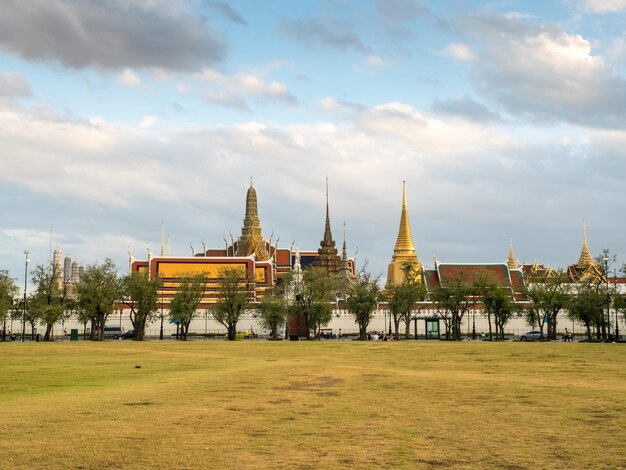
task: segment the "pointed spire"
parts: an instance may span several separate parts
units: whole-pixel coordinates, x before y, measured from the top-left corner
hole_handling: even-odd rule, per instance
[[[402,205],[400,222],[398,234],[394,250],[394,254],[415,254],[415,247],[412,238],[409,222],[406,199],[406,184],[403,180],[403,186]]]
[[[513,254],[513,250],[512,237],[510,239],[510,247],[507,262],[509,269],[517,269],[518,267]]]
[[[588,248],[586,234],[586,225],[583,219],[583,245],[577,266],[580,267],[588,267],[595,264],[591,255]]]
[[[162,221],[161,239],[161,250],[160,255],[163,256],[164,256],[164,221]]]
[[[326,177],[326,217],[325,226],[324,239],[323,237],[324,242],[333,242],[330,223],[329,212],[329,200],[328,181],[328,177]]]
[[[329,202],[328,179],[326,176],[326,215],[324,235],[318,250],[318,255],[313,264],[316,266],[321,266],[326,268],[330,272],[338,272],[341,267],[341,259],[332,236],[329,213]]]

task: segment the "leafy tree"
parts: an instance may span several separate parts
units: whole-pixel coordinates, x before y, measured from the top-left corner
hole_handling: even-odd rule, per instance
[[[329,273],[324,267],[308,267],[303,272],[301,285],[296,286],[296,300],[298,303],[298,309],[304,318],[307,332],[307,338],[310,338],[310,330],[314,329],[314,335],[319,338],[319,330],[324,326],[328,324],[332,318],[332,310],[331,303],[335,298],[336,293],[342,286],[340,277],[335,273]]]
[[[123,295],[127,298],[130,309],[130,319],[134,328],[135,340],[141,341],[144,339],[145,327],[156,318],[158,306],[158,291],[162,285],[162,279],[158,277],[150,279],[148,273],[140,272],[134,272],[123,279],[122,288]]]
[[[113,262],[108,258],[101,264],[96,264],[87,266],[76,287],[78,307],[82,312],[82,319],[91,322],[91,339],[96,340],[103,340],[104,334],[104,327],[109,315],[114,312],[121,293],[121,282],[117,275],[117,268]]]
[[[411,314],[416,302],[426,299],[426,289],[425,285],[421,283],[419,277],[420,273],[418,267],[413,264],[407,263],[402,267],[404,274],[404,279],[402,283],[398,285],[392,285],[387,289],[386,294],[389,309],[393,319],[395,336],[398,340],[399,332],[399,325],[401,319],[404,322],[405,328],[405,338],[408,338],[410,331]]]
[[[504,340],[504,325],[511,319],[515,312],[515,308],[512,297],[511,291],[506,287],[496,284],[489,287],[483,298],[483,302],[486,313],[488,314],[490,326],[490,336],[491,334],[491,317],[493,314],[496,331],[496,338],[499,337]]]
[[[378,278],[372,278],[370,274],[362,270],[357,276],[356,281],[349,287],[349,296],[346,300],[346,307],[351,314],[355,317],[355,321],[359,327],[359,338],[363,340],[367,338],[367,328],[376,308],[379,294]]]
[[[613,305],[617,312],[621,312],[624,320],[626,323],[626,294],[622,294],[616,293],[614,299]]]
[[[198,274],[185,276],[181,280],[178,289],[171,301],[169,315],[170,319],[178,324],[180,328],[180,339],[186,342],[188,335],[190,323],[196,314],[196,311],[203,298],[206,287],[206,279],[204,274]]]
[[[584,324],[586,329],[587,337],[590,341],[592,338],[592,334],[591,330],[592,326],[598,326],[604,323],[604,308],[606,304],[607,293],[604,287],[590,282],[577,286],[576,292],[572,293],[567,304],[568,316],[571,320],[578,321]]]
[[[67,292],[65,287],[62,282],[62,273],[56,264],[51,262],[48,266],[38,265],[33,273],[32,281],[35,287],[35,291],[29,303],[31,314],[31,320],[39,320],[45,325],[46,329],[44,337],[44,341],[49,341],[53,326],[63,318],[66,313]]]
[[[13,278],[11,278],[7,270],[0,270],[0,320],[2,323],[2,336],[0,340],[4,341],[6,338],[6,321],[15,305],[14,299],[18,293],[18,289]]]
[[[226,268],[219,271],[218,301],[213,307],[212,314],[218,322],[227,328],[227,338],[233,342],[236,338],[237,324],[243,314],[250,308],[249,287],[249,282],[246,273],[243,269]]]
[[[543,337],[543,322],[545,317],[548,324],[547,337],[551,339],[556,339],[557,316],[565,308],[568,302],[571,289],[567,275],[564,271],[558,270],[554,274],[550,275],[545,274],[532,276],[528,279],[528,283],[524,289],[524,294],[529,301],[526,310],[527,321],[531,324],[537,323]]]
[[[278,330],[285,323],[287,316],[287,306],[284,297],[274,292],[266,292],[262,298],[259,305],[259,311],[261,323],[263,327],[271,330],[272,339],[279,339],[280,337]]]
[[[431,299],[436,307],[444,313],[443,318],[447,328],[447,337],[451,331],[453,339],[461,340],[461,322],[464,315],[475,303],[474,290],[473,286],[466,284],[464,275],[461,272],[460,275],[454,277],[447,281],[445,286],[440,286],[431,293]]]

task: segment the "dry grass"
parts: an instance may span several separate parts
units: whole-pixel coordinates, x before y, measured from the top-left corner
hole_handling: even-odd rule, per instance
[[[131,468],[378,468],[626,468],[626,347],[611,344],[527,343],[514,344],[415,342],[385,343],[339,342],[205,342],[179,343],[146,342],[0,344],[0,467],[100,469]]]

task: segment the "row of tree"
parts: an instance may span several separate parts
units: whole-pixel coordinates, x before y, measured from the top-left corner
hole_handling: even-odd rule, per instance
[[[447,338],[460,340],[462,319],[472,310],[481,309],[487,317],[490,337],[504,338],[504,326],[514,316],[524,316],[529,324],[543,332],[545,324],[547,338],[556,338],[558,316],[566,310],[568,317],[585,325],[590,340],[594,332],[599,338],[608,336],[608,320],[603,311],[609,306],[626,316],[626,296],[608,283],[590,280],[584,283],[572,284],[564,272],[558,271],[529,278],[519,296],[524,301],[517,301],[510,287],[504,286],[487,271],[472,274],[471,280],[462,274],[446,280],[446,284],[428,293],[415,266],[405,265],[403,283],[381,291],[378,278],[363,270],[350,282],[321,268],[313,267],[306,269],[264,295],[258,304],[251,296],[250,281],[242,269],[224,269],[218,274],[217,301],[211,308],[212,317],[226,328],[228,339],[235,340],[238,323],[244,314],[252,311],[276,339],[290,316],[297,316],[304,319],[307,336],[319,337],[321,329],[331,321],[334,302],[341,298],[358,325],[360,338],[365,339],[368,326],[381,301],[386,303],[394,323],[394,336],[399,337],[400,322],[405,326],[404,336],[409,337],[410,322],[422,308],[433,309],[444,324]],[[106,259],[103,264],[88,265],[75,288],[75,294],[70,296],[66,286],[59,281],[61,274],[53,263],[37,266],[32,275],[34,291],[27,300],[26,309],[22,300],[15,299],[18,290],[7,271],[0,271],[0,319],[6,332],[6,319],[11,315],[18,319],[23,313],[33,332],[37,322],[45,327],[44,340],[49,340],[53,326],[71,315],[90,328],[92,340],[102,340],[107,318],[117,310],[129,309],[136,340],[143,340],[146,326],[159,318],[159,292],[163,287],[162,280],[137,271],[120,279],[113,261]],[[207,290],[206,278],[201,274],[183,277],[169,305],[169,320],[178,325],[180,339],[187,339],[190,325]]]

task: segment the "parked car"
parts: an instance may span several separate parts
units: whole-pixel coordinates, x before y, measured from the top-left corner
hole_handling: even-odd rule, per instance
[[[133,339],[135,338],[135,334],[134,330],[129,330],[124,333],[123,333],[121,337],[124,339]]]
[[[104,339],[108,339],[112,338],[116,340],[120,338],[123,334],[125,330],[121,327],[116,325],[115,326],[111,325],[105,325],[104,328]]]
[[[236,339],[247,339],[256,338],[257,336],[257,334],[251,331],[238,331],[236,334]]]
[[[530,331],[520,335],[520,341],[524,342],[525,341],[531,340],[532,341],[540,339],[542,337],[542,333],[539,331]]]

